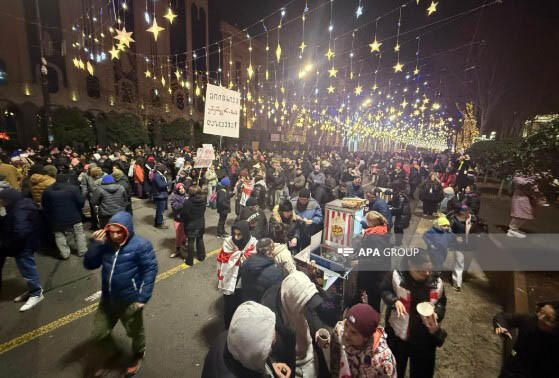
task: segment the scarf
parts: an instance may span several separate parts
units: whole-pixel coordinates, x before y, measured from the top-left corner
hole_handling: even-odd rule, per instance
[[[218,290],[225,295],[230,295],[234,294],[237,282],[238,273],[240,265],[254,252],[257,241],[254,237],[251,237],[244,249],[240,250],[233,241],[233,237],[231,236],[226,239],[222,248],[217,258],[217,263]]]

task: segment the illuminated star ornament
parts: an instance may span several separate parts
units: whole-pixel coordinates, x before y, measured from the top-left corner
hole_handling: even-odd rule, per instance
[[[419,74],[419,70],[417,67],[413,72],[414,75],[418,75]]]
[[[337,72],[339,71],[334,68],[336,67],[332,67],[332,69],[328,70],[329,74],[329,77],[337,77]]]
[[[329,48],[326,54],[324,55],[329,58],[327,59],[330,61],[333,56],[334,58],[335,54],[330,48]]]
[[[363,89],[361,85],[359,85],[355,88],[354,93],[356,96],[360,96],[362,92]]]
[[[408,103],[404,98],[404,100],[401,104],[402,108],[406,108],[408,104]]]
[[[363,8],[360,4],[356,10],[356,18],[359,18],[363,13]]]
[[[164,18],[168,19],[169,23],[172,24],[173,24],[174,18],[178,17],[177,16],[176,13],[175,15],[170,7],[167,14],[163,16]]]
[[[398,61],[396,65],[392,68],[394,68],[394,72],[396,73],[398,72],[402,72],[403,66],[399,61]]]
[[[121,30],[116,30],[117,35],[113,38],[120,41],[119,45],[124,45],[129,48],[130,46],[130,42],[135,42],[135,40],[131,37],[133,33],[134,32],[127,32],[125,27]]]
[[[147,78],[151,78],[152,76],[151,72],[148,70],[146,71],[145,72],[145,77]]]
[[[277,62],[280,63],[281,57],[282,52],[281,45],[278,43],[275,53],[276,54]]]
[[[111,50],[109,50],[110,55],[111,53],[111,60],[117,59],[117,60],[119,59],[119,55],[121,51],[119,50],[118,50],[114,45]]]
[[[437,11],[437,8],[438,2],[436,2],[432,1],[431,4],[427,10],[428,16],[429,16]]]
[[[304,42],[303,40],[301,44],[299,47],[300,50],[301,48],[301,53],[304,53],[304,50],[307,46]]]
[[[247,73],[250,80],[253,77],[254,71],[251,63],[247,69]]]
[[[158,35],[161,31],[166,30],[158,25],[155,17],[154,17],[152,26],[148,29],[146,31],[153,33],[155,41],[157,41]]]
[[[380,45],[381,47],[382,43],[378,42],[375,35],[375,40],[369,45],[371,49],[371,52],[376,52],[374,51],[380,52]]]
[[[330,94],[334,93],[335,87],[334,88],[331,84],[327,89],[329,94]]]

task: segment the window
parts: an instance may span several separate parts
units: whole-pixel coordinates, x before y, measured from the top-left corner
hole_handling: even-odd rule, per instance
[[[86,79],[86,88],[88,96],[94,98],[100,98],[100,83],[98,78],[94,76],[88,75]]]

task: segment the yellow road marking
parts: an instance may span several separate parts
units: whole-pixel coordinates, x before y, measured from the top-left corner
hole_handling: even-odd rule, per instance
[[[78,319],[90,314],[96,310],[100,302],[96,302],[79,310],[62,317],[52,322],[26,333],[0,345],[0,355],[29,342],[37,338],[53,331]],[[157,275],[156,282],[166,279],[191,267],[183,263],[183,264],[177,266]],[[208,257],[217,254],[222,248],[217,249],[206,254]],[[196,259],[195,264],[199,263]]]

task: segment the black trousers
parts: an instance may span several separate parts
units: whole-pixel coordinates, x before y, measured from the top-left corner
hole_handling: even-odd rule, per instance
[[[237,288],[232,295],[223,295],[224,303],[224,324],[226,329],[228,329],[232,319],[233,315],[238,307],[242,302],[242,296],[241,289]]]
[[[219,213],[219,218],[217,226],[217,235],[222,235],[226,233],[225,230],[225,226],[226,220],[228,216],[228,213]]]
[[[399,227],[395,226],[394,226],[394,232],[395,242],[395,246],[402,246],[403,237],[404,231],[405,230]]]
[[[204,240],[203,242],[204,229],[200,229],[198,230],[185,230],[187,238],[187,257],[184,259],[187,260],[187,264],[190,265],[188,262],[192,262],[195,254],[195,248],[196,250],[196,256],[199,261],[204,261],[206,254]]]
[[[409,359],[410,363],[410,378],[432,378],[434,374],[436,351],[436,346],[427,346],[423,345],[419,346],[414,346],[394,335],[388,338],[388,344],[396,359],[397,373],[398,377],[405,377],[405,373]]]

